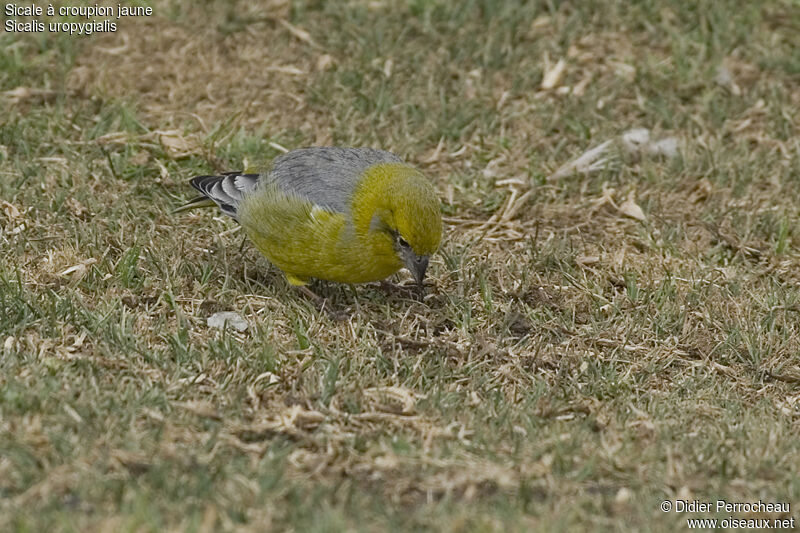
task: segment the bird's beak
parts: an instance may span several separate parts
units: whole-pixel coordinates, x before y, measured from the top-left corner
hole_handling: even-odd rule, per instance
[[[413,251],[409,251],[406,255],[405,260],[405,265],[414,277],[418,285],[422,288],[425,275],[429,262],[429,256],[425,255],[416,255]]]

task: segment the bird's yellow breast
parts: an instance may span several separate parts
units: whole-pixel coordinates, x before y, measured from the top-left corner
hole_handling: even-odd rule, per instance
[[[277,186],[266,184],[243,200],[238,211],[238,218],[248,236],[256,246],[270,261],[284,272],[291,283],[298,285],[306,283],[310,277],[345,283],[361,283],[383,279],[398,271],[403,265],[394,250],[391,237],[375,232],[357,231],[349,214],[332,212],[313,205],[308,201],[280,190]],[[366,210],[370,206],[359,206]]]

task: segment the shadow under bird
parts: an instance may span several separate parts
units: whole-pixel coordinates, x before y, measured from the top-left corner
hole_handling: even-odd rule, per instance
[[[266,258],[283,272],[291,285],[304,286],[312,278],[352,284],[383,280],[405,266],[421,288],[431,254],[436,252],[441,242],[442,224],[439,201],[433,186],[420,172],[390,152],[368,148],[310,147],[291,151],[276,158],[266,173],[233,172],[192,178],[189,183],[202,194],[181,207],[177,211],[217,205],[221,211],[238,221],[249,238]]]

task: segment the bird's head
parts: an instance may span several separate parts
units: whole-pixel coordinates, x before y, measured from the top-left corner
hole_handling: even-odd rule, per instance
[[[375,211],[370,224],[372,230],[377,230],[391,239],[393,250],[399,260],[411,273],[421,287],[428,265],[430,256],[438,250],[441,241],[442,223],[439,200],[432,184],[421,174],[410,166],[398,165],[383,165],[389,176],[385,183],[386,187],[378,201],[378,207]]]
[[[430,256],[438,249],[441,240],[442,224],[438,200],[430,184],[426,182],[431,191],[409,189],[407,198],[398,202],[394,212],[394,220],[396,225],[392,234],[394,241],[394,250],[407,269],[411,272],[417,282],[421,287],[428,265]]]

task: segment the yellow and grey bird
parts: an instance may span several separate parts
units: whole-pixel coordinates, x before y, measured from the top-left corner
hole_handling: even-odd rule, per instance
[[[368,148],[312,147],[291,151],[276,158],[268,172],[257,174],[235,172],[191,178],[190,184],[202,194],[178,210],[215,205],[239,222],[249,238],[268,260],[280,269],[292,285],[303,286],[312,278],[352,284],[381,280],[406,267],[421,287],[431,255],[437,251],[441,241],[442,223],[439,201],[434,188],[425,176],[391,152]]]

